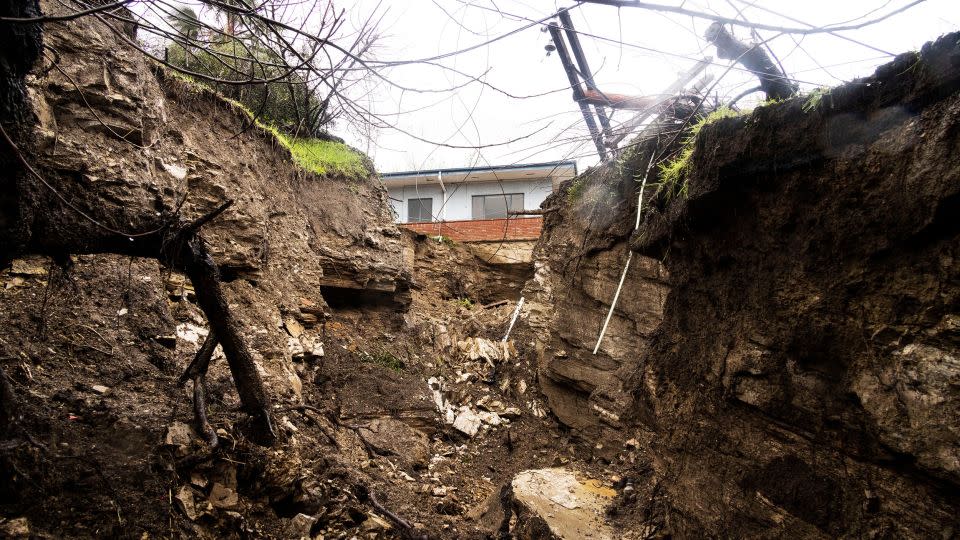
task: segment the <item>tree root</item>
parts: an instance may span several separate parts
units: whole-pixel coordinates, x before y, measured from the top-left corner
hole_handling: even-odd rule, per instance
[[[419,531],[408,521],[382,505],[378,500],[372,490],[363,485],[358,485],[356,494],[361,501],[367,502],[378,512],[386,517],[400,529],[402,535],[406,538],[421,540],[426,540],[430,537],[425,534],[417,534]]]
[[[218,343],[214,330],[210,331],[194,359],[181,376],[178,382],[182,387],[188,379],[193,381],[193,403],[194,417],[197,431],[202,434],[208,444],[215,449],[218,445],[219,441],[215,431],[209,423],[207,413],[205,377],[213,354]]]
[[[26,254],[37,254],[64,258],[69,254],[93,254],[104,253],[157,259],[168,266],[185,272],[193,284],[199,305],[225,353],[244,411],[253,418],[253,440],[259,444],[271,445],[277,440],[270,414],[270,403],[251,353],[223,292],[219,271],[200,234],[200,229],[228,209],[234,201],[228,200],[210,212],[190,222],[185,221],[180,212],[185,196],[173,210],[164,210],[158,218],[153,211],[129,214],[120,209],[111,212],[99,209],[99,199],[85,200],[64,194],[29,163],[15,142],[0,124],[0,138],[10,152],[0,152],[0,164],[19,163],[0,174],[0,181],[5,189],[11,189],[15,203],[13,225],[0,231],[13,235],[9,239],[0,234],[0,262]],[[123,229],[134,223],[140,232],[120,229],[118,223],[124,223]],[[195,400],[205,401],[203,390],[195,391]],[[42,213],[46,216],[43,220],[35,219],[34,214]]]

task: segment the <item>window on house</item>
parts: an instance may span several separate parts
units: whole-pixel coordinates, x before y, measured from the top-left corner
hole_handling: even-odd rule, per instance
[[[524,196],[521,192],[512,194],[502,194],[473,196],[472,201],[472,215],[473,219],[496,219],[507,218],[507,211],[520,211],[524,210]]]
[[[428,222],[432,221],[432,198],[412,198],[408,200],[408,222]]]

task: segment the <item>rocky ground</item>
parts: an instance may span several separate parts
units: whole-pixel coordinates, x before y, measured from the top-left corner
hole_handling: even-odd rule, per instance
[[[4,361],[20,405],[18,435],[3,446],[5,531],[26,525],[34,536],[253,536],[335,538],[397,536],[405,529],[377,505],[403,519],[411,528],[434,537],[484,537],[499,529],[505,517],[500,494],[518,472],[531,468],[572,467],[610,498],[620,478],[612,464],[590,460],[592,448],[549,417],[536,386],[529,331],[522,322],[507,343],[500,342],[513,312],[521,283],[497,283],[489,278],[498,272],[463,247],[407,235],[404,240],[415,258],[410,309],[405,313],[378,298],[335,304],[321,322],[292,318],[272,322],[288,336],[287,348],[297,382],[275,410],[283,440],[273,450],[259,447],[244,439],[230,378],[219,353],[208,379],[211,420],[224,446],[213,452],[194,430],[189,391],[175,381],[207,333],[190,287],[180,275],[163,271],[155,262],[104,257],[78,257],[68,272],[41,258],[19,260],[3,275],[3,351],[16,353]],[[149,356],[139,346],[144,339],[156,343]],[[94,290],[79,286],[97,281]]]
[[[17,257],[0,275],[0,535],[45,538],[437,538],[880,537],[953,538],[958,528],[957,474],[958,198],[958,35],[951,35],[895,61],[874,76],[825,93],[814,103],[803,97],[702,126],[680,185],[647,190],[643,225],[634,232],[638,182],[653,152],[676,152],[652,140],[562,186],[546,203],[545,229],[531,264],[492,264],[465,246],[398,230],[378,179],[315,174],[298,167],[271,133],[250,124],[247,114],[217,96],[151,66],[93,18],[81,18],[50,27],[43,36],[50,52],[26,79],[28,115],[18,139],[29,162],[69,201],[126,230],[176,203],[192,219],[231,199],[231,209],[203,228],[202,236],[222,272],[224,295],[269,394],[279,439],[272,447],[255,444],[222,351],[217,351],[203,387],[216,443],[196,430],[193,381],[178,381],[210,330],[190,281],[161,260],[94,253]],[[72,213],[51,199],[48,213],[28,215],[26,247],[51,230],[82,237],[92,225],[65,228]],[[592,352],[627,260],[623,291],[597,355]],[[524,307],[507,340],[502,341],[521,296]],[[13,186],[23,171],[10,167],[0,179]]]

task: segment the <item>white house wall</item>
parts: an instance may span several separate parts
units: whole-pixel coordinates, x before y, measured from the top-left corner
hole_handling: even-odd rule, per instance
[[[542,179],[505,182],[475,182],[447,184],[447,205],[443,208],[443,195],[439,185],[434,182],[390,188],[388,193],[398,222],[407,222],[407,200],[418,198],[432,198],[434,220],[458,221],[472,219],[472,197],[476,195],[488,195],[506,193],[524,193],[524,210],[536,209],[552,192],[552,181],[548,178]]]

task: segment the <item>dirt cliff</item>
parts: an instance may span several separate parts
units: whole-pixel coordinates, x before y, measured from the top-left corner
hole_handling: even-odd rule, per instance
[[[960,163],[955,156],[960,142],[960,35],[946,37],[848,85],[703,124],[678,180],[670,184],[654,165],[644,196],[643,222],[635,233],[639,182],[673,137],[641,138],[617,161],[579,176],[546,201],[545,229],[531,265],[495,265],[462,244],[443,243],[396,229],[376,175],[321,174],[301,168],[274,133],[251,122],[249,113],[204,88],[158,69],[122,43],[131,31],[85,17],[44,26],[42,49],[36,35],[3,35],[24,57],[0,50],[0,108],[32,173],[0,143],[0,260],[19,255],[0,270],[0,534],[41,537],[483,538],[503,534],[527,539],[590,533],[598,537],[954,537],[958,529],[960,328]],[[176,209],[189,221],[227,201],[235,203],[198,233],[219,267],[224,295],[273,404],[278,440],[271,448],[253,444],[224,353],[217,351],[206,384],[210,420],[222,444],[213,449],[194,428],[190,386],[177,381],[210,330],[193,282],[162,257],[124,257],[90,244],[106,228],[137,232]],[[598,354],[592,353],[628,256],[632,262]],[[526,304],[509,340],[501,341],[522,291]],[[24,81],[27,52],[41,55]]]
[[[883,66],[872,77],[703,125],[677,186],[651,176],[644,221],[634,234],[637,191],[652,152],[662,140],[645,141],[619,163],[575,179],[545,204],[559,210],[548,218],[536,261],[538,275],[526,288],[542,318],[538,373],[553,411],[562,422],[608,444],[628,439],[639,441],[643,458],[631,473],[643,487],[640,505],[621,507],[637,519],[681,537],[953,537],[957,532],[960,407],[957,321],[960,316],[960,162],[957,158],[960,105],[960,36],[952,34]],[[636,251],[611,327],[596,357],[592,351],[629,249]]]

